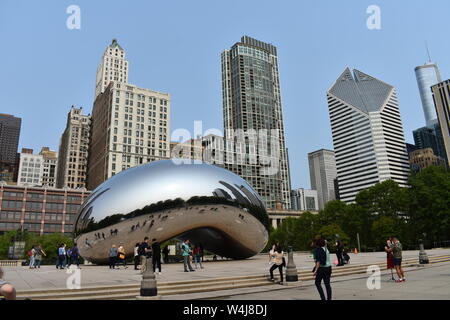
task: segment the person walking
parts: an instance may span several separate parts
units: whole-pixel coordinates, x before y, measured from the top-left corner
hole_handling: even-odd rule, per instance
[[[315,284],[321,298],[321,300],[325,300],[325,296],[321,285],[322,279],[324,282],[327,294],[327,300],[332,300],[332,291],[330,281],[332,270],[330,258],[330,253],[326,247],[326,243],[324,239],[318,239],[316,243],[315,264],[315,268],[313,269],[315,278]]]
[[[134,270],[138,270],[138,265],[140,264],[140,260],[139,249],[140,243],[136,243],[134,249]]]
[[[201,250],[200,246],[196,245],[194,248],[193,252],[194,258],[195,269],[199,268],[198,267],[197,265],[199,265],[201,269],[204,269],[202,264],[201,257]]]
[[[8,282],[3,279],[3,275],[4,275],[3,271],[0,267],[0,295],[4,297],[6,301],[7,300],[16,300],[16,291],[14,287]]]
[[[66,255],[67,267],[70,267],[71,263],[72,265],[71,248],[68,248],[66,252]]]
[[[273,244],[271,249],[269,251],[269,255],[268,253],[269,259],[268,264],[270,265],[274,263],[275,254],[277,245],[275,244]]]
[[[278,268],[279,269],[280,277],[280,284],[283,284],[283,263],[284,253],[280,245],[278,245],[275,249],[273,256],[273,264],[269,270],[270,274],[270,281],[274,281],[273,272],[274,270]]]
[[[153,272],[156,272],[156,268],[158,268],[159,271],[158,274],[161,274],[161,251],[160,244],[156,239],[152,239],[152,246],[151,244],[152,252],[152,258]]]
[[[34,246],[34,244],[30,250],[29,249],[28,255],[30,260],[29,263],[29,268],[32,269],[30,268],[35,268],[35,257],[36,251]]]
[[[71,250],[71,256],[72,264],[76,264],[78,269],[80,269],[79,262],[79,251],[76,243],[74,243],[74,245]]]
[[[118,249],[118,264],[122,264],[125,270],[126,269],[128,268],[126,264],[126,253],[124,248],[121,244]]]
[[[182,253],[184,265],[184,272],[195,271],[192,267],[190,262],[191,252],[190,246],[189,243],[190,243],[189,239],[186,239],[183,243],[181,247],[182,249]]]
[[[39,244],[35,250],[36,250],[35,259],[35,265],[34,263],[35,268],[40,268],[42,259],[42,256],[46,256],[46,255],[40,244]]]
[[[163,249],[162,251],[163,255],[163,260],[165,264],[169,263],[169,245],[166,245]]]
[[[62,269],[66,268],[65,267],[65,260],[66,254],[65,245],[61,243],[58,249],[58,261],[57,268]]]
[[[343,243],[339,240],[337,240],[335,245],[336,247],[336,254],[338,262],[337,266],[342,266],[344,265],[343,254],[344,247]]]
[[[111,269],[115,269],[116,259],[117,259],[118,251],[115,245],[113,244],[111,248],[109,250],[109,268]]]
[[[402,263],[402,246],[398,238],[394,237],[392,239],[392,243],[391,247],[389,251],[391,251],[393,255],[393,262],[398,278],[398,279],[394,281],[398,283],[400,282],[404,282],[406,281],[405,277],[404,272],[401,265]]]

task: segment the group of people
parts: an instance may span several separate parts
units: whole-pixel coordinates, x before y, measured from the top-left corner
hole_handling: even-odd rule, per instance
[[[66,244],[62,243],[61,243],[57,250],[57,257],[56,268],[58,269],[62,269],[70,267],[72,264],[77,265],[78,268],[80,268],[79,264],[80,262],[80,257],[78,248],[76,242],[72,248],[65,249],[67,248]]]
[[[391,269],[395,269],[398,277],[396,280],[391,272],[391,279],[398,283],[406,281],[405,275],[401,265],[402,263],[402,246],[398,238],[394,237],[389,237],[386,242],[385,250],[387,254],[387,268],[393,270]]]
[[[32,247],[28,252],[29,262],[29,268],[40,268],[43,256],[46,256],[46,254],[42,248],[40,244],[36,246],[34,244]]]
[[[116,245],[113,244],[111,248],[109,250],[109,268],[111,269],[115,269],[117,265],[118,266],[122,265],[124,269],[128,268],[126,264],[126,253],[124,248],[121,244],[117,249]]]
[[[184,272],[192,272],[196,270],[197,269],[199,265],[201,269],[204,269],[203,264],[202,266],[203,254],[203,248],[201,244],[197,245],[195,245],[192,249],[191,244],[189,239],[187,239],[181,244],[182,256],[183,256]],[[195,269],[193,268],[192,267],[191,262],[194,262],[195,266]]]
[[[56,264],[56,269],[63,269],[69,267],[73,264],[76,264],[79,269],[79,252],[78,248],[76,244],[71,248],[66,249],[67,245],[62,242],[56,250],[56,257],[57,255]],[[28,263],[30,269],[37,268],[41,268],[42,259],[47,256],[46,252],[42,248],[40,244],[36,245],[33,245],[31,249],[27,253],[29,260],[29,265]]]

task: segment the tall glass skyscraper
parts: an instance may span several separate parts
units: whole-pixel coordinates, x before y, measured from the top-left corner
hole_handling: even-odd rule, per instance
[[[347,68],[328,91],[327,96],[336,162],[338,184],[340,200],[349,203],[354,202],[358,192],[380,182],[391,179],[395,181],[402,187],[406,186],[409,173],[409,163],[395,88],[388,84],[358,70],[351,71]]]
[[[224,163],[226,168],[236,173],[248,181],[264,200],[267,208],[274,208],[281,207],[286,209],[290,208],[290,180],[287,151],[285,146],[284,129],[281,100],[277,51],[275,46],[243,35],[240,41],[232,46],[230,50],[226,50],[221,54],[222,75],[223,112],[225,135],[225,141],[230,142],[236,141],[236,130],[241,129],[246,134],[245,142],[252,140],[249,130],[255,130],[259,133],[252,138],[257,141],[258,151],[245,143],[232,147],[234,152],[233,160],[228,155]],[[263,154],[267,154],[271,163],[263,163]],[[265,139],[258,134],[267,130],[268,135]],[[274,170],[267,170],[270,165]]]
[[[416,67],[415,72],[420,94],[422,105],[427,126],[435,124],[437,120],[436,110],[434,105],[433,98],[431,90],[431,86],[432,86],[442,81],[440,72],[436,63],[429,62],[424,65]]]

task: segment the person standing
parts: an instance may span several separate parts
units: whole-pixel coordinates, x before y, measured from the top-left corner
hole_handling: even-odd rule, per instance
[[[138,270],[138,266],[140,262],[139,249],[140,243],[136,243],[134,249],[134,270]]]
[[[72,252],[70,248],[68,248],[66,254],[67,267],[70,267],[71,263],[72,265],[72,261],[71,252]]]
[[[118,249],[118,263],[123,265],[124,269],[126,269],[128,268],[126,264],[126,253],[124,248],[121,244]]]
[[[315,262],[315,268],[313,269],[315,278],[315,284],[321,298],[321,300],[325,300],[325,296],[321,284],[323,279],[326,288],[327,296],[327,300],[332,300],[332,291],[330,281],[332,270],[330,258],[330,253],[326,247],[326,243],[324,239],[318,239],[316,243],[317,249],[316,247]]]
[[[158,268],[159,272],[157,273],[161,274],[161,251],[160,244],[156,239],[152,239],[152,247],[151,245],[152,251],[152,258],[153,272],[156,272],[156,268]]]
[[[39,244],[35,250],[36,250],[35,259],[35,265],[34,263],[35,268],[40,268],[43,254],[45,257],[46,255],[40,244]]]
[[[163,249],[163,251],[162,249],[164,263],[167,264],[169,261],[169,245],[166,245]]]
[[[181,247],[182,249],[182,253],[184,265],[184,272],[195,271],[192,267],[190,262],[191,252],[190,246],[189,243],[190,243],[189,239],[186,239],[183,243]]]
[[[74,243],[74,245],[72,249],[71,250],[71,259],[73,264],[76,264],[78,269],[80,269],[79,264],[79,251],[76,243]]]
[[[336,254],[338,261],[337,267],[338,266],[343,266],[344,264],[343,255],[343,251],[344,247],[342,242],[339,240],[337,240],[335,246],[336,244]]]
[[[199,265],[201,269],[204,269],[202,265],[201,256],[201,249],[199,245],[195,246],[193,251],[194,257],[195,270],[196,269],[199,267],[196,265]]]
[[[270,274],[270,281],[274,281],[273,272],[274,270],[278,268],[279,269],[280,277],[280,284],[283,284],[283,261],[284,253],[280,245],[278,245],[275,249],[273,255],[273,264],[269,270]]]
[[[149,238],[147,237],[145,237],[143,242],[140,245],[139,249],[139,253],[141,261],[141,268],[140,268],[142,273],[145,272],[146,268],[146,260],[144,259],[148,259],[152,257],[152,253],[151,248],[149,244]]]
[[[61,244],[58,250],[58,263],[57,268],[64,269],[65,267],[65,260],[66,254],[65,245],[63,244]]]
[[[398,238],[394,237],[392,239],[392,243],[390,251],[392,252],[393,256],[393,261],[394,267],[398,276],[398,280],[395,280],[395,282],[404,282],[406,281],[405,277],[404,272],[401,265],[402,263],[402,246]]]
[[[30,270],[31,268],[35,268],[35,257],[36,251],[34,246],[34,244],[30,250],[29,249],[28,255],[30,260],[29,265]]]
[[[109,268],[111,269],[115,269],[115,267],[118,251],[115,245],[113,244],[111,248],[109,250]]]

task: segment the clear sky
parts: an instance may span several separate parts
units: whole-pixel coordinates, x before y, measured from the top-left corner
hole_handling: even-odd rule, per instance
[[[96,69],[105,48],[114,37],[125,50],[129,65],[129,82],[144,88],[170,93],[172,98],[171,129],[185,128],[193,132],[194,120],[203,120],[203,128],[223,128],[222,119],[220,53],[240,40],[241,35],[247,35],[275,45],[278,49],[286,139],[289,152],[292,183],[293,188],[310,186],[307,153],[322,148],[333,148],[325,93],[347,65],[356,68],[396,87],[407,142],[413,142],[411,131],[425,124],[413,68],[428,61],[425,46],[427,39],[432,57],[439,65],[443,79],[450,79],[450,42],[448,36],[448,16],[450,5],[449,0],[309,0],[276,1],[258,0],[172,0],[112,1],[72,0],[34,1],[0,0],[0,112],[13,114],[23,119],[19,148],[32,147],[37,153],[43,145],[57,150],[60,137],[66,125],[66,117],[71,105],[80,106],[89,113],[92,109]],[[71,30],[66,27],[67,7],[74,4],[81,8],[81,30]],[[378,5],[381,10],[381,30],[369,30],[366,25],[367,9],[371,5]]]

